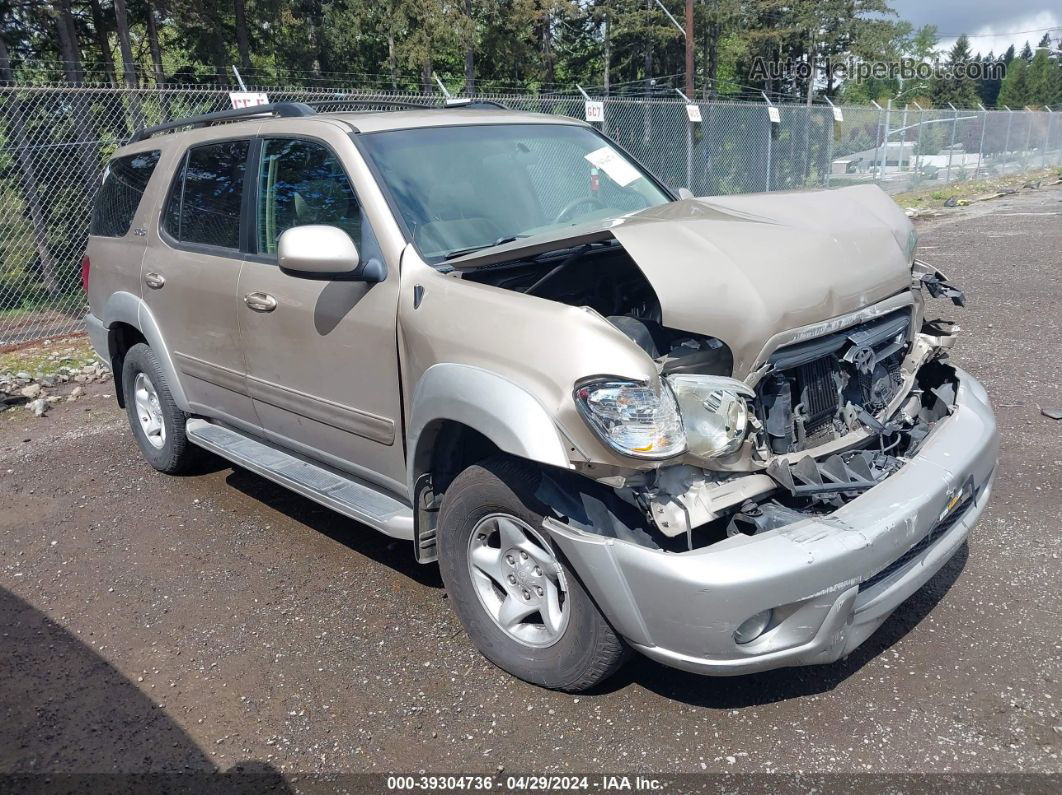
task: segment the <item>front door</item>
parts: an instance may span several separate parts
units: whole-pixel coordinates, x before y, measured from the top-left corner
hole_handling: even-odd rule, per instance
[[[143,297],[166,342],[193,412],[246,425],[258,424],[247,389],[237,327],[237,285],[241,264],[241,207],[250,141],[246,138],[207,143],[191,147],[180,156],[158,227],[148,229],[148,245],[142,264]]]
[[[398,491],[405,491],[405,472],[401,433],[401,409],[396,330],[398,279],[396,263],[390,263],[386,280],[378,283],[298,278],[282,273],[276,263],[277,242],[282,231],[299,225],[320,224],[338,227],[349,235],[357,247],[362,261],[385,259],[351,182],[334,150],[321,141],[295,137],[262,138],[256,177],[254,252],[244,264],[238,286],[240,335],[247,367],[249,391],[265,434],[275,441]]]

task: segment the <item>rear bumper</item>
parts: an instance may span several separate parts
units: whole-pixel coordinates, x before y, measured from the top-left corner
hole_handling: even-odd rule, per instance
[[[90,312],[85,315],[86,332],[95,351],[106,362],[110,361],[108,334],[108,328],[95,315]]]
[[[735,536],[704,549],[676,555],[581,532],[548,519],[546,526],[617,631],[644,654],[673,667],[711,675],[735,675],[783,667],[831,662],[847,655],[869,637],[902,602],[929,580],[958,550],[989,500],[1000,442],[992,410],[982,385],[959,370],[955,412],[939,421],[914,458],[891,477],[829,516],[807,520],[755,536]],[[736,644],[733,633],[744,620],[766,609],[775,610],[771,628],[750,643]],[[974,495],[949,514],[947,506],[970,485]]]

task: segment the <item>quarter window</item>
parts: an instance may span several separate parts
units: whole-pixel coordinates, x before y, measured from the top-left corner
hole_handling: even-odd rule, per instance
[[[214,143],[190,149],[174,183],[164,216],[164,229],[179,242],[238,249],[240,242],[240,222],[243,185],[249,142],[245,140]]]
[[[103,181],[94,206],[89,231],[91,235],[114,237],[121,237],[127,234],[148,182],[159,160],[160,154],[159,149],[116,158],[109,163],[104,173]]]
[[[345,231],[366,257],[365,242],[362,238],[362,217],[355,193],[340,163],[330,150],[318,143],[297,139],[266,139],[263,145],[259,178],[259,197],[257,210],[258,252],[265,254],[276,254],[278,237],[286,230],[298,226],[316,224],[335,226]]]

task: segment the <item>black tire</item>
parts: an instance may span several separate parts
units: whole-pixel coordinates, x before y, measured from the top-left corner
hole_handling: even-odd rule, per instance
[[[442,577],[457,615],[473,642],[485,657],[500,668],[521,679],[548,688],[571,692],[583,691],[605,680],[619,669],[629,654],[627,646],[609,625],[559,552],[552,550],[563,568],[567,589],[568,621],[557,641],[548,647],[535,647],[520,642],[502,630],[487,611],[476,592],[468,566],[469,543],[473,530],[481,520],[493,514],[506,514],[521,520],[532,528],[540,528],[545,508],[533,495],[539,478],[539,470],[529,463],[501,454],[464,470],[446,490],[439,514],[439,563]]]
[[[185,433],[185,424],[189,416],[176,406],[167,381],[155,355],[147,344],[139,343],[130,348],[124,357],[122,371],[122,386],[126,409],[131,429],[144,457],[156,470],[168,474],[179,474],[185,472],[199,460],[200,450],[189,442]],[[135,393],[135,382],[142,372],[149,380],[158,398],[158,408],[165,431],[165,438],[160,447],[156,447],[149,439],[139,419]]]

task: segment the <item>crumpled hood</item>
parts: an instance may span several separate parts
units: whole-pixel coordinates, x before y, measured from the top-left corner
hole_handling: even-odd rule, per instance
[[[913,253],[913,226],[892,200],[876,186],[857,186],[840,190],[746,195],[678,201],[631,215],[611,230],[650,281],[661,303],[664,326],[719,337],[733,351],[735,375],[745,377],[768,340],[775,334],[849,313],[909,288],[911,281],[910,258]]]
[[[868,185],[832,190],[755,194],[680,200],[618,218],[593,221],[464,256],[449,263],[461,271],[510,258],[615,237],[647,277],[660,300],[664,326],[714,337],[726,342],[733,352],[735,377],[747,376],[766,343],[776,334],[850,313],[910,288],[914,235],[911,222],[878,186]]]

